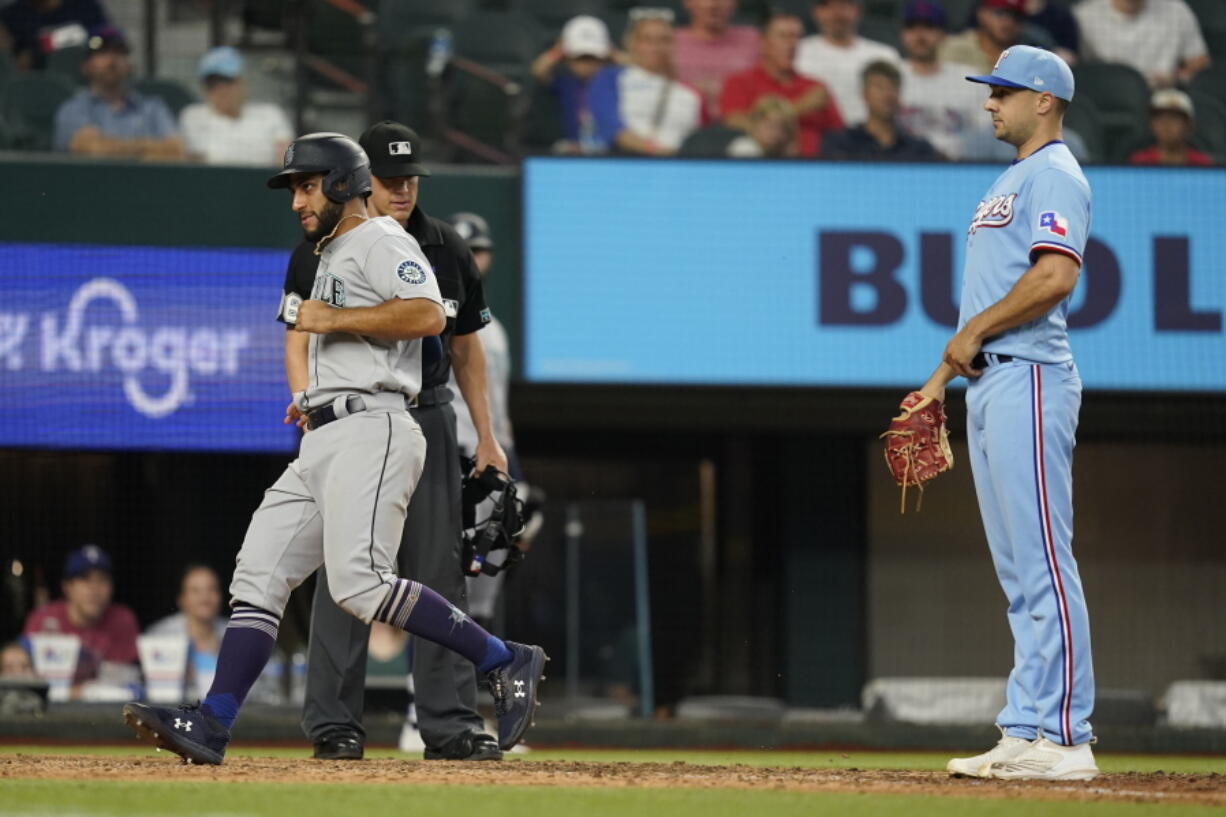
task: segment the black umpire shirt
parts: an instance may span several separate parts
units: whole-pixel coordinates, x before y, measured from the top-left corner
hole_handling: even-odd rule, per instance
[[[485,301],[482,280],[472,255],[466,243],[447,222],[429,216],[419,207],[415,207],[407,223],[407,232],[417,240],[435,272],[446,315],[446,325],[439,337],[442,344],[442,355],[435,360],[423,355],[423,390],[444,385],[448,382],[451,365],[449,343],[452,336],[469,334],[480,329],[492,319]],[[287,271],[284,287],[285,294],[296,294],[304,300],[310,297],[319,261],[314,252],[316,241],[305,240],[293,250]]]

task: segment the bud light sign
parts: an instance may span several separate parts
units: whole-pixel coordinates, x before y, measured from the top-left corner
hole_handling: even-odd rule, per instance
[[[699,161],[536,159],[525,163],[525,373],[539,382],[750,384],[914,388],[928,379],[957,325],[968,228],[1006,225],[1015,217],[1013,196],[985,197],[1005,166]],[[1087,389],[1226,392],[1226,228],[1226,170],[1093,167],[1085,169],[1093,194],[1093,223],[1067,317],[1073,353]],[[1037,218],[1056,237],[1068,223],[1054,210]]]
[[[142,247],[0,244],[0,276],[7,296],[0,306],[0,445],[68,448],[287,451],[296,446],[295,434],[280,423],[288,396],[282,365],[284,328],[274,320],[287,258],[286,251],[146,248]]]

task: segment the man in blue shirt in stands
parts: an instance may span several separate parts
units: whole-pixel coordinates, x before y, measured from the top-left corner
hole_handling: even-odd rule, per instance
[[[143,96],[128,87],[131,70],[128,47],[121,33],[113,27],[105,26],[92,32],[87,42],[88,54],[81,68],[89,81],[88,88],[80,90],[60,107],[55,118],[54,146],[57,150],[98,157],[123,157],[143,159],[181,159],[186,155],[173,114],[161,99]]]

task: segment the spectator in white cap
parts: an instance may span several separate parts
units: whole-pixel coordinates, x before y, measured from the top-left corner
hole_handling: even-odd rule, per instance
[[[599,18],[581,14],[567,22],[557,43],[534,60],[531,69],[533,76],[557,98],[561,107],[563,139],[553,147],[555,152],[568,154],[599,152],[595,145],[594,125],[587,99],[588,86],[593,77],[608,64],[614,53],[607,27]]]
[[[1195,125],[1195,112],[1192,100],[1185,92],[1175,89],[1162,89],[1152,95],[1150,107],[1150,124],[1155,144],[1135,152],[1129,158],[1129,163],[1134,165],[1197,166],[1210,166],[1215,163],[1211,157],[1192,146],[1189,141]]]
[[[203,86],[205,102],[186,106],[180,116],[180,123],[188,154],[208,164],[228,165],[277,166],[294,133],[284,112],[274,103],[247,102],[243,57],[235,48],[224,46],[209,50],[200,60],[198,74]]]
[[[1072,9],[1081,30],[1082,53],[1085,59],[1126,64],[1138,70],[1155,89],[1188,82],[1210,64],[1209,52],[1195,14],[1184,0],[1086,0]]]

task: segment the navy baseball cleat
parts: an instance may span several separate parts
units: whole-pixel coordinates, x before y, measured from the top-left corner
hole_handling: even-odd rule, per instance
[[[494,699],[498,726],[499,747],[505,751],[514,747],[522,738],[528,727],[532,725],[538,703],[537,694],[539,682],[544,680],[543,672],[545,663],[549,660],[542,648],[506,641],[506,645],[513,653],[512,660],[505,666],[488,673],[489,686]]]
[[[139,739],[160,749],[165,749],[178,755],[187,763],[220,765],[223,761],[225,750],[230,738],[230,732],[214,719],[202,711],[199,705],[185,705],[172,709],[154,707],[138,703],[130,703],[123,706],[124,721],[134,729]]]

